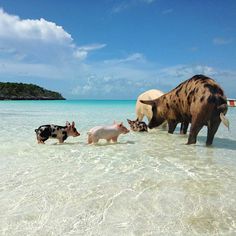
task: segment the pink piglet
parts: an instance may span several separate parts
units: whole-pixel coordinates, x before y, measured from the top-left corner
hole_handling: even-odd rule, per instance
[[[117,142],[118,136],[121,134],[125,134],[129,132],[129,130],[124,126],[122,122],[121,123],[117,123],[115,121],[113,125],[105,126],[98,126],[94,127],[87,133],[88,135],[88,144],[97,143],[100,139],[104,139],[108,141],[106,142],[114,141],[112,142]]]

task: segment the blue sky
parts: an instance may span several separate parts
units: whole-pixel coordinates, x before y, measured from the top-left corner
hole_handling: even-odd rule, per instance
[[[66,0],[0,0],[0,81],[33,83],[59,92],[68,99],[134,99],[143,91],[154,88],[167,92],[175,87],[181,82],[196,74],[202,73],[215,79],[223,88],[228,97],[236,97],[236,0],[202,0],[198,1],[188,0],[98,0],[82,0],[78,1]]]

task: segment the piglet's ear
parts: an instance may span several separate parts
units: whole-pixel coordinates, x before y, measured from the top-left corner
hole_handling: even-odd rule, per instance
[[[75,125],[75,122],[73,120],[72,122],[72,127],[76,126]]]
[[[127,121],[130,125],[131,121],[131,120],[127,119]]]
[[[70,124],[67,120],[66,122],[66,126],[70,126]]]
[[[123,126],[123,122],[122,122],[118,124],[117,125],[117,126],[122,127]]]

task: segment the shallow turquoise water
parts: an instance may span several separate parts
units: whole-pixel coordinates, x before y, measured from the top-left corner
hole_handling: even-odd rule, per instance
[[[87,137],[86,132],[95,125],[112,124],[114,120],[123,122],[127,125],[126,118],[135,119],[135,101],[0,101],[1,132],[0,139],[0,235],[161,235],[235,235],[236,229],[236,109],[232,108],[228,111],[227,116],[230,121],[230,132],[222,124],[217,133],[212,147],[205,147],[206,129],[201,130],[196,145],[186,146],[187,136],[180,136],[177,129],[173,136],[163,130],[157,129],[144,134],[131,132],[125,135],[120,135],[118,144],[107,144],[103,142],[95,146],[86,144]],[[69,137],[64,145],[57,145],[55,140],[48,140],[45,145],[37,145],[34,129],[43,124],[53,124],[63,125],[67,121],[75,120],[77,129],[82,135],[76,138]]]

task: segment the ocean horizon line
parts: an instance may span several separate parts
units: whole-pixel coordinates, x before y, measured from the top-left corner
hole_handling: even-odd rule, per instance
[[[64,102],[69,101],[111,101],[109,102],[116,101],[136,101],[136,99],[96,99],[90,98],[92,99],[67,99],[63,100],[59,99],[36,99],[38,100],[34,99],[21,99],[23,100],[17,99],[8,99],[0,100],[1,101],[15,101],[20,102],[25,101],[25,102],[29,101],[40,102],[44,101],[47,102],[60,101]]]

